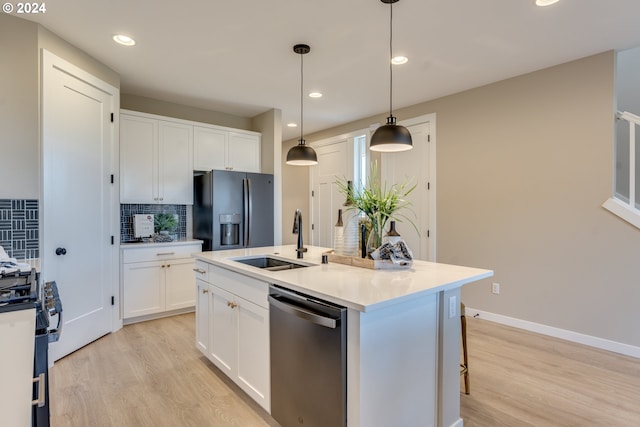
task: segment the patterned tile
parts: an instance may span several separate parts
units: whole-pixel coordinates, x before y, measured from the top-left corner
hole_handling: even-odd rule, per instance
[[[10,257],[21,259],[28,258],[39,258],[39,213],[38,200],[24,200],[20,199],[12,200],[2,199],[0,202],[0,246],[2,246]]]
[[[178,227],[176,231],[178,238],[186,238],[187,233],[186,218],[186,205],[160,205],[138,204],[121,204],[120,215],[121,237],[121,241],[126,241],[134,239],[133,222],[133,215],[138,214],[149,214],[170,213],[179,216],[179,220]]]

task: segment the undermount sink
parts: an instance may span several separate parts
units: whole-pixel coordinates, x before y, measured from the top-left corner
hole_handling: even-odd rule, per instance
[[[310,265],[302,264],[269,256],[257,256],[255,257],[245,258],[241,258],[233,259],[233,261],[259,268],[271,271],[275,271],[293,269],[307,267]]]

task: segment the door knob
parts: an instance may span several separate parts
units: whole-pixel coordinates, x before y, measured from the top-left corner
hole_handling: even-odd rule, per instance
[[[60,256],[61,255],[66,255],[67,252],[65,248],[58,247],[55,251],[56,255]]]

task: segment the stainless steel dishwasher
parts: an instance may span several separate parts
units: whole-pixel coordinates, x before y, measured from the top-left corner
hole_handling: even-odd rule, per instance
[[[271,416],[284,427],[335,427],[346,426],[346,308],[277,286],[272,284],[269,297],[270,311],[271,401]]]

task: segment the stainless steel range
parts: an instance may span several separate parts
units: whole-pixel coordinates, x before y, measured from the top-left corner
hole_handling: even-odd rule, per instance
[[[12,408],[16,410],[20,410],[28,416],[28,411],[31,412],[31,426],[49,427],[48,355],[48,344],[59,339],[62,322],[62,307],[55,282],[48,282],[40,286],[39,275],[34,268],[29,271],[17,271],[0,274],[0,338],[9,342],[1,342],[0,359],[4,362],[18,359],[16,365],[32,366],[33,371],[28,378],[32,384],[32,408]],[[32,343],[33,351],[21,352],[17,347],[21,342]],[[19,390],[23,384],[11,384],[2,382],[9,395],[11,389]],[[14,319],[27,319],[34,328],[19,329],[21,322]],[[33,354],[33,361],[18,360],[25,354]],[[50,325],[55,319],[57,325],[54,329]],[[23,378],[16,374],[13,378]],[[5,365],[4,369],[12,369]],[[32,315],[36,319],[30,319]]]

